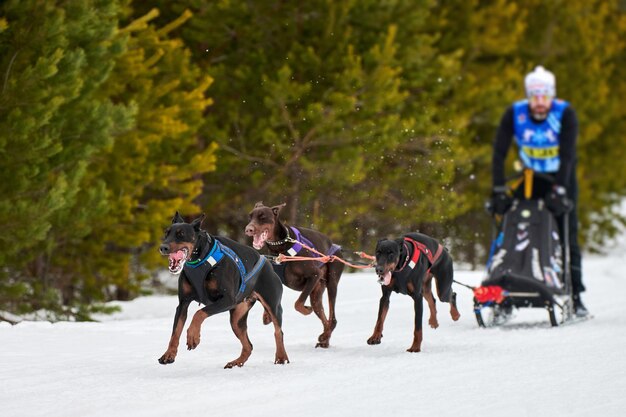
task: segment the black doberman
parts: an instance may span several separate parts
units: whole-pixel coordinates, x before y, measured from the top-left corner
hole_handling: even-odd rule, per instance
[[[437,328],[439,324],[436,315],[436,307],[431,285],[433,276],[436,281],[437,293],[440,301],[450,303],[450,313],[453,320],[458,320],[460,316],[456,304],[456,293],[452,292],[453,272],[453,260],[444,247],[433,238],[423,234],[415,233],[409,233],[400,238],[392,240],[383,239],[378,241],[375,252],[376,264],[375,269],[382,287],[382,296],[379,303],[378,316],[374,331],[367,343],[372,345],[381,343],[384,323],[389,307],[390,296],[392,291],[407,294],[413,298],[415,315],[413,343],[407,352],[417,352],[421,350],[422,337],[423,296],[427,300],[430,311],[429,325],[433,328]]]
[[[306,316],[313,311],[323,323],[323,333],[319,335],[316,347],[327,348],[332,333],[337,323],[335,312],[335,306],[338,284],[345,265],[340,262],[334,262],[324,263],[313,260],[290,262],[279,266],[281,278],[286,286],[301,293],[295,304],[295,309]],[[259,251],[266,245],[271,255],[283,254],[310,257],[320,256],[303,246],[307,246],[325,255],[342,256],[341,248],[333,243],[328,237],[317,231],[301,227],[286,227],[279,218],[280,211],[286,204],[269,207],[265,206],[262,202],[258,202],[249,214],[249,222],[245,229],[246,235],[253,237],[253,247]],[[322,298],[326,287],[328,291],[329,317],[325,315]],[[311,306],[306,306],[305,301],[310,296]]]
[[[230,321],[232,329],[242,345],[242,351],[238,358],[226,364],[225,368],[242,367],[251,354],[253,347],[247,335],[247,320],[248,312],[257,300],[264,306],[264,325],[272,322],[274,326],[276,347],[275,364],[289,363],[283,340],[281,299],[283,290],[281,281],[268,262],[253,249],[224,237],[213,236],[200,228],[204,215],[187,224],[177,211],[170,227],[166,229],[160,249],[160,254],[169,256],[169,269],[172,274],[179,274],[178,290],[179,302],[175,315],[172,334],[167,350],[159,360],[161,364],[173,363],[176,356],[180,337],[186,321],[188,308],[192,301],[198,301],[206,306],[195,313],[187,332],[187,350],[195,349],[200,344],[200,328],[204,320],[210,316],[221,312],[230,311]]]

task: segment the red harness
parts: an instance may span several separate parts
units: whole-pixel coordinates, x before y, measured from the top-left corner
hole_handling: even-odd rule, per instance
[[[443,246],[439,243],[436,252],[433,256],[433,252],[429,250],[427,246],[422,243],[408,237],[404,237],[404,244],[408,254],[409,250],[408,245],[409,244],[413,245],[414,251],[409,261],[408,256],[403,265],[398,271],[401,271],[407,266],[412,269],[416,266],[421,254],[424,254],[427,258],[430,264],[430,266],[427,271],[428,274],[432,267],[442,254],[443,250]]]

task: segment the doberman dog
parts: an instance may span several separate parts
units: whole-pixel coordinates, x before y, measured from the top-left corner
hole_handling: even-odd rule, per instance
[[[335,306],[338,284],[345,265],[340,262],[332,262],[324,263],[313,260],[303,260],[274,266],[286,287],[302,292],[295,303],[295,309],[306,316],[313,311],[323,323],[323,333],[319,335],[316,347],[328,348],[331,335],[337,324],[335,312]],[[258,250],[267,247],[271,255],[283,254],[310,257],[320,257],[315,253],[310,251],[306,246],[326,255],[342,256],[341,247],[332,243],[328,237],[317,231],[301,227],[287,227],[279,218],[280,211],[286,204],[269,207],[265,206],[262,202],[258,202],[249,214],[249,222],[245,229],[246,235],[253,237],[253,247]],[[328,288],[329,317],[325,315],[322,299],[325,288]],[[310,296],[311,306],[305,306],[305,300]]]
[[[439,326],[436,314],[436,307],[431,285],[432,278],[435,277],[438,296],[440,301],[450,303],[450,313],[453,320],[458,320],[460,316],[456,304],[456,293],[452,292],[453,272],[453,260],[444,247],[436,240],[426,235],[418,233],[409,233],[400,238],[392,240],[383,239],[378,241],[375,252],[375,268],[382,290],[382,296],[379,303],[378,317],[373,334],[367,341],[369,345],[381,344],[384,323],[389,307],[391,291],[407,294],[413,298],[415,315],[413,343],[407,352],[420,352],[422,340],[422,326],[423,306],[422,297],[426,298],[430,311],[429,325],[434,329]]]
[[[242,351],[238,358],[226,364],[225,368],[241,367],[250,356],[253,348],[247,333],[247,313],[257,300],[264,306],[264,324],[273,323],[276,347],[275,364],[289,363],[283,340],[281,299],[283,290],[282,283],[268,262],[253,249],[224,237],[213,236],[200,228],[204,215],[187,224],[177,211],[171,225],[166,231],[159,249],[161,254],[169,256],[169,270],[172,274],[179,275],[178,284],[179,303],[175,314],[172,334],[167,351],[159,359],[160,364],[169,364],[174,362],[177,352],[180,337],[186,321],[188,308],[192,301],[198,301],[206,306],[195,313],[187,332],[187,350],[195,349],[200,344],[200,328],[204,320],[210,316],[221,312],[230,311],[230,321],[232,329],[242,345]]]

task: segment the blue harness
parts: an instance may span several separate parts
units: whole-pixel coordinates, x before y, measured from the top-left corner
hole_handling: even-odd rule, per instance
[[[238,268],[241,280],[241,284],[239,290],[238,295],[243,294],[249,281],[256,276],[256,275],[263,266],[265,262],[265,257],[261,256],[252,269],[247,273],[242,260],[237,255],[233,250],[219,242],[217,239],[213,239],[214,243],[213,246],[207,255],[202,259],[186,262],[185,266],[195,269],[207,263],[210,265],[210,270],[222,260],[225,256],[231,259]]]

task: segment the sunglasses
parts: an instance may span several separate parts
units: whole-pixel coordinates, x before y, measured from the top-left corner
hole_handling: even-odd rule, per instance
[[[550,103],[553,98],[552,96],[545,94],[534,94],[529,96],[529,101],[532,103]]]

